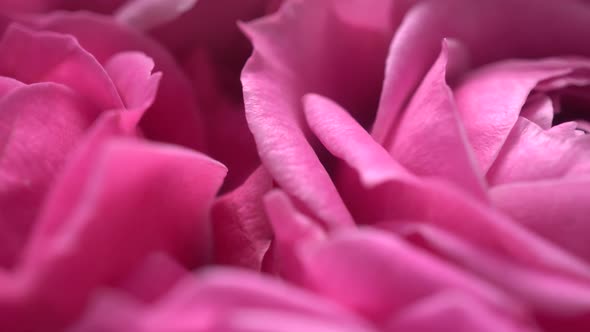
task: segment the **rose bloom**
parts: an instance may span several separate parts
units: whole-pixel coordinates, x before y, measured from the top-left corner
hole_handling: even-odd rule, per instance
[[[364,331],[588,331],[590,327],[590,227],[586,225],[590,214],[590,90],[590,5],[582,0],[406,0],[356,0],[200,1],[5,1],[1,2],[3,36],[0,43],[0,240],[0,326],[3,331],[210,331],[227,332]]]

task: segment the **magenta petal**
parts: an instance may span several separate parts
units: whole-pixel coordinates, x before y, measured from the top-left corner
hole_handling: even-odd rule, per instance
[[[389,149],[393,157],[408,169],[419,176],[432,176],[445,178],[480,198],[486,200],[485,185],[471,147],[468,142],[463,125],[458,114],[452,92],[446,81],[448,76],[452,76],[461,66],[465,66],[462,46],[451,40],[444,40],[441,54],[422,82],[400,120],[399,124],[393,132]]]
[[[0,100],[0,222],[2,250],[0,250],[0,266],[7,267],[12,266],[19,257],[20,251],[26,242],[31,227],[38,213],[40,206],[56,175],[60,171],[68,153],[72,150],[99,112],[66,86],[52,83],[39,83],[14,89]]]
[[[337,232],[329,241],[301,248],[301,256],[306,274],[308,287],[349,307],[378,323],[383,323],[408,305],[434,292],[448,289],[465,291],[498,308],[509,311],[515,310],[514,305],[505,295],[490,285],[446,264],[418,249],[413,248],[400,240],[383,232],[363,230]]]
[[[53,191],[29,245],[22,268],[22,279],[26,282],[25,294],[14,303],[0,301],[2,312],[10,312],[23,303],[35,303],[22,307],[18,314],[10,317],[0,316],[2,324],[10,320],[14,324],[24,324],[38,306],[49,306],[44,315],[36,315],[35,324],[58,324],[68,321],[82,309],[90,292],[103,283],[113,282],[123,278],[150,254],[160,251],[170,254],[184,264],[192,266],[208,258],[210,246],[207,212],[227,170],[222,165],[200,154],[181,148],[159,144],[148,144],[137,140],[105,137],[100,144],[88,144],[92,151],[83,151],[74,159]],[[62,288],[67,286],[68,291],[64,293]]]
[[[374,137],[381,143],[387,141],[389,136],[411,95],[437,57],[442,38],[450,38],[458,40],[469,49],[474,66],[478,66],[507,58],[526,58],[556,56],[567,54],[573,54],[590,56],[590,45],[579,42],[586,37],[586,31],[590,31],[590,8],[582,1],[568,1],[564,2],[542,1],[533,5],[527,0],[449,0],[447,1],[423,1],[419,3],[408,12],[392,40],[388,57],[383,92],[376,121],[373,130]],[[487,106],[483,101],[480,106]]]
[[[487,308],[482,302],[467,294],[455,291],[449,291],[436,294],[408,307],[390,323],[386,330],[388,332],[404,332],[409,331],[432,332],[446,331],[463,332],[471,332],[475,331],[482,332],[515,332],[538,331],[534,328],[527,328]]]
[[[495,204],[503,211],[527,228],[557,244],[557,245],[590,262],[590,249],[587,236],[590,232],[590,225],[587,221],[590,214],[590,192],[588,188],[590,181],[588,177],[581,178],[572,177],[561,180],[551,180],[522,183],[508,184],[492,188],[490,194]]]
[[[0,45],[0,73],[26,83],[47,82],[52,82],[64,84],[85,97],[99,108],[104,110],[117,108],[121,108],[123,105],[115,87],[105,70],[93,55],[84,50],[72,36],[63,35],[45,31],[41,32],[31,31],[18,25],[11,25],[5,33]]]
[[[153,105],[146,113],[142,120],[141,125],[146,135],[150,138],[200,149],[204,146],[202,122],[196,106],[190,83],[170,54],[153,40],[125,26],[116,23],[106,17],[85,12],[75,13],[58,12],[47,16],[42,20],[37,22],[39,28],[73,35],[79,43],[102,63],[106,63],[113,55],[126,51],[141,51],[153,59],[156,71],[161,71],[163,75],[159,87],[157,97]],[[95,36],[102,36],[99,40]]]
[[[211,217],[214,239],[214,248],[215,260],[220,263],[247,267],[257,270],[261,270],[263,258],[270,246],[273,235],[264,210],[263,197],[272,187],[272,180],[264,168],[260,166],[243,184],[233,191],[217,199],[212,208]]]

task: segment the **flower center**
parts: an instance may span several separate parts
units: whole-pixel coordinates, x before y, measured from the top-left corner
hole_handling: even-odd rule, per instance
[[[590,98],[588,95],[590,89],[586,88],[587,89],[572,89],[559,95],[559,102],[556,106],[552,124],[554,126],[564,123],[573,121],[578,124],[577,129],[582,132],[587,134],[590,133]]]

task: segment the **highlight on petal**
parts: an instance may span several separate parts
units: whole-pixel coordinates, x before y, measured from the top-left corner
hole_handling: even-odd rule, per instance
[[[367,229],[351,231],[345,230],[335,233],[328,241],[301,248],[301,256],[306,278],[306,285],[317,292],[335,300],[378,323],[386,322],[410,304],[435,292],[443,290],[462,290],[480,299],[493,308],[514,314],[518,312],[517,305],[502,292],[490,285],[429,255],[421,250],[413,248],[399,239],[382,232]]]
[[[22,293],[9,299],[0,297],[0,326],[60,326],[70,321],[83,309],[90,293],[99,286],[124,278],[150,254],[161,251],[169,254],[186,266],[192,267],[206,260],[210,254],[210,239],[207,212],[227,170],[222,165],[200,154],[181,148],[161,144],[147,143],[132,138],[116,138],[95,133],[71,160],[54,187],[29,243],[14,283],[21,283]],[[110,121],[103,121],[104,127],[95,130],[111,132]],[[35,310],[35,320],[29,320],[33,314],[31,310]],[[62,292],[67,285],[68,292]]]
[[[247,121],[256,141],[262,162],[276,181],[289,195],[305,204],[322,222],[332,226],[352,225],[352,219],[338,195],[327,172],[322,165],[307,138],[308,130],[302,120],[301,97],[308,92],[320,93],[342,103],[365,125],[370,125],[373,114],[371,107],[377,101],[387,41],[391,34],[391,25],[376,27],[374,21],[362,21],[362,12],[354,19],[356,12],[349,10],[355,6],[367,5],[364,1],[352,1],[344,16],[336,10],[333,1],[322,0],[313,2],[287,1],[276,14],[241,26],[254,45],[254,53],[244,68],[242,75]],[[360,86],[352,82],[365,82]]]
[[[247,267],[257,270],[261,270],[264,257],[270,247],[273,235],[264,210],[263,196],[272,189],[272,180],[266,170],[261,166],[254,172],[250,176],[241,186],[217,199],[213,205],[211,212],[211,219],[214,241],[214,253],[216,262],[223,264],[228,264]]]
[[[116,13],[114,14],[119,22],[128,24],[139,30],[148,30],[173,20],[192,8],[196,4],[198,0],[174,0],[170,1],[152,0],[130,0],[121,7],[117,9]]]

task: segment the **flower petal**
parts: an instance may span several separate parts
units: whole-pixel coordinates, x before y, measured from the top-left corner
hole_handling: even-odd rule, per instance
[[[86,129],[100,112],[66,86],[52,83],[39,83],[15,88],[0,100],[0,176],[0,223],[2,250],[0,250],[0,267],[11,267],[18,261],[20,254],[40,209],[41,204],[56,175],[61,169],[69,153],[76,145]]]
[[[240,186],[233,191],[217,199],[212,207],[211,216],[214,238],[214,250],[216,262],[247,267],[257,270],[261,269],[264,256],[268,250],[273,236],[263,207],[263,195],[272,189],[272,180],[264,168],[260,167]]]

